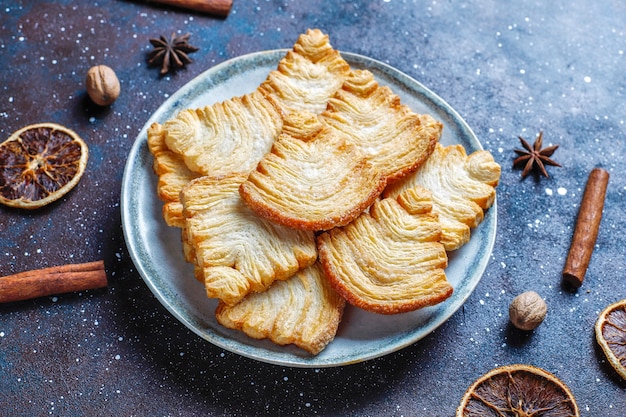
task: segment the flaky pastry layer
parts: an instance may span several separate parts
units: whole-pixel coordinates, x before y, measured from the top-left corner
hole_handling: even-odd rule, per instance
[[[327,110],[320,115],[322,122],[343,133],[366,155],[369,160],[386,178],[387,182],[391,183],[413,172],[421,166],[433,151],[441,135],[443,126],[430,115],[416,113],[401,103],[400,97],[393,93],[389,87],[379,85],[370,71],[364,70],[353,70],[342,86],[329,101]]]
[[[283,114],[288,114],[294,111],[307,111],[318,114],[325,110],[329,99],[341,86],[350,69],[348,63],[343,59],[338,51],[334,50],[329,42],[329,37],[318,30],[308,30],[305,34],[301,35],[291,51],[280,61],[276,71],[272,71],[264,82],[260,85],[259,90],[267,97],[277,103]]]
[[[157,190],[157,194],[163,203],[162,212],[163,217],[168,226],[183,228],[185,221],[182,211],[182,204],[180,201],[180,193],[183,187],[191,180],[200,176],[187,168],[181,156],[169,150],[165,142],[165,137],[166,133],[160,124],[154,123],[148,129],[148,147],[154,158],[153,165],[153,171],[158,176]]]
[[[447,253],[440,242],[441,228],[435,215],[431,213],[432,205],[429,191],[418,187],[406,191],[397,198],[387,198],[375,202],[370,209],[347,226],[330,230],[319,235],[317,239],[320,260],[333,288],[351,304],[366,310],[383,314],[403,313],[442,302],[452,294],[454,288],[448,283],[444,270],[447,266]]]
[[[165,122],[162,127],[166,132],[165,140],[169,149],[181,156],[189,169],[200,174],[216,176],[250,171],[268,150],[282,127],[282,116],[275,104],[258,91],[201,108],[184,110],[178,113],[176,117]]]
[[[314,114],[307,112],[294,112],[287,117],[282,132],[269,152],[241,186],[240,193],[244,201],[258,214],[277,223],[302,230],[324,230],[349,223],[371,204],[380,195],[386,184],[385,179],[356,147],[342,135],[320,122]]]
[[[216,311],[216,317],[219,323],[226,327],[242,331],[252,338],[261,339],[267,338],[279,345],[294,344],[312,354],[318,354],[334,339],[343,313],[345,300],[334,291],[324,276],[322,268],[317,263],[300,271],[288,280],[275,282],[267,291],[250,295],[234,306],[229,306],[221,302]]]
[[[186,221],[185,230],[185,240],[193,249],[194,262],[201,271],[208,297],[217,298],[230,305],[236,304],[249,293],[265,291],[275,280],[287,279],[299,270],[312,264],[317,258],[314,236],[311,232],[300,231],[275,224],[257,215],[244,204],[239,195],[238,189],[245,176],[241,175],[233,175],[226,177],[201,177],[192,181],[182,190],[181,197]]]
[[[448,251],[456,250],[469,241],[471,229],[481,223],[484,217],[484,210],[488,209],[493,204],[496,194],[495,188],[500,180],[501,166],[495,162],[490,152],[481,150],[467,155],[462,145],[444,146],[438,143],[434,152],[420,169],[406,178],[390,186],[384,191],[383,196],[388,197],[397,196],[408,189],[417,186],[425,187],[432,192],[433,212],[438,214],[442,229],[442,242]]]

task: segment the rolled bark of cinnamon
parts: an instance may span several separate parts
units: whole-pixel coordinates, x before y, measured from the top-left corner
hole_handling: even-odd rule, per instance
[[[19,301],[46,296],[106,287],[108,282],[103,261],[64,265],[28,271],[0,278],[0,303]]]
[[[196,11],[209,14],[225,17],[229,14],[232,6],[232,0],[148,0],[153,2]]]
[[[599,168],[595,168],[590,173],[580,206],[577,221],[570,248],[563,272],[563,280],[574,288],[578,288],[582,285],[591,257],[596,241],[601,220],[609,178],[609,174],[606,170]]]

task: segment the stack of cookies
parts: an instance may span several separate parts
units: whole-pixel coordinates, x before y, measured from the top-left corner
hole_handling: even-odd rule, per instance
[[[456,250],[469,240],[470,230],[482,221],[484,211],[492,205],[501,169],[488,151],[477,151],[468,156],[460,145],[444,147],[439,142],[443,125],[428,115],[414,113],[390,88],[379,85],[369,71],[352,69],[320,30],[307,30],[254,92],[201,108],[184,110],[163,124],[153,123],[148,132],[148,145],[154,157],[154,170],[159,179],[157,192],[163,203],[163,218],[168,225],[180,228],[185,259],[194,265],[196,279],[203,283],[208,297],[220,299],[216,314],[219,323],[255,338],[267,338],[280,345],[293,344],[316,355],[334,339],[346,303],[380,314],[397,314],[440,303],[452,295],[453,289],[446,278],[447,251]]]

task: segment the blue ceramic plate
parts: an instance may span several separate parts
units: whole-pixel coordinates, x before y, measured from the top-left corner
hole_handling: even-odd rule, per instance
[[[206,298],[204,288],[193,276],[192,267],[184,261],[180,238],[180,230],[166,226],[161,216],[161,203],[156,194],[157,179],[152,170],[153,159],[147,147],[147,128],[154,122],[164,122],[182,109],[204,106],[253,91],[277,65],[287,50],[273,50],[238,57],[211,68],[187,84],[163,103],[148,121],[139,134],[130,152],[124,174],[121,199],[123,229],[129,252],[140,274],[156,297],[177,319],[204,339],[222,348],[259,361],[289,366],[306,367],[323,367],[340,366],[372,359],[401,349],[423,338],[447,320],[464,302],[478,283],[489,259],[496,233],[496,205],[489,209],[482,224],[472,232],[471,241],[460,250],[450,255],[447,277],[455,289],[453,295],[442,304],[417,311],[393,316],[375,315],[348,305],[335,339],[318,356],[312,356],[292,346],[282,347],[267,341],[254,340],[239,332],[226,329],[218,324],[214,316],[217,301]],[[458,114],[444,101],[412,78],[385,64],[366,57],[348,53],[341,54],[355,68],[364,68],[373,72],[379,83],[390,86],[403,102],[417,112],[429,113],[444,124],[441,142],[445,144],[462,144],[468,153],[481,149],[481,145],[471,130]]]

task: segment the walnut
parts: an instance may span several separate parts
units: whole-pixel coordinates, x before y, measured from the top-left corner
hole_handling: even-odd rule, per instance
[[[110,67],[103,65],[99,65],[90,68],[87,74],[86,81],[86,88],[89,96],[93,102],[101,106],[106,106],[112,104],[118,97],[120,93],[120,83],[115,73]]]
[[[528,291],[519,295],[513,299],[509,307],[509,313],[510,319],[514,326],[522,330],[533,330],[539,326],[543,321],[547,312],[547,306],[546,304],[539,294],[533,291]]]

